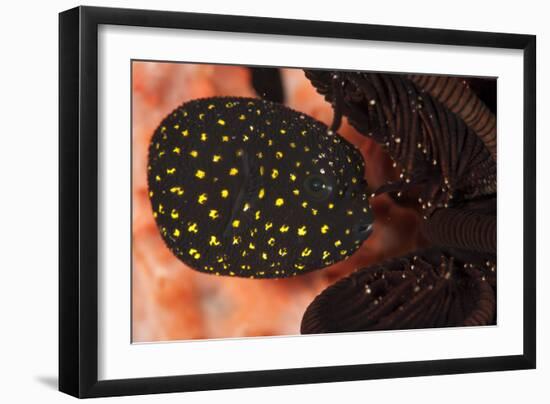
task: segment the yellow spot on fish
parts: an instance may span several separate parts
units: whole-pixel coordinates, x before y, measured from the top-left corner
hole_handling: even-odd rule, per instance
[[[348,235],[352,232],[351,231],[350,229],[346,229],[345,232],[346,235]]]
[[[324,224],[321,228],[321,232],[322,234],[326,234],[329,230],[329,226],[325,224],[325,226]]]
[[[180,196],[184,194],[184,190],[181,187],[178,186],[170,188],[170,192],[173,193],[178,194],[176,195]]]
[[[306,257],[310,255],[312,251],[311,249],[307,248],[306,248],[302,251],[301,255],[302,257]]]
[[[298,169],[301,165],[301,162],[300,161],[296,161],[295,165]]]
[[[175,230],[174,228],[173,235],[175,237],[179,237],[180,235],[180,230],[176,228]]]
[[[176,124],[172,127],[177,130],[178,130],[180,126],[178,125],[180,124]]]
[[[292,191],[294,195],[299,195],[300,193],[299,189],[295,189]]]
[[[181,132],[184,137],[188,137],[189,136],[189,132],[186,128],[186,130],[184,130]]]
[[[211,234],[209,244],[211,246],[218,246],[222,244],[218,241],[216,236]]]
[[[286,134],[286,130],[284,129],[280,129],[280,133],[282,134]]]
[[[328,209],[333,209],[334,208],[334,204],[333,203],[329,203],[328,205]]]
[[[282,248],[278,250],[278,254],[281,256],[286,256],[287,254],[287,250],[286,248]]]
[[[267,243],[269,244],[267,245],[274,246],[275,242],[275,238],[271,237],[268,241]]]
[[[346,212],[347,215],[349,216],[353,215],[353,210],[348,209]]]
[[[275,206],[279,207],[283,205],[284,203],[284,199],[282,198],[277,198],[275,202]]]
[[[296,143],[294,142],[290,142],[290,144],[289,144],[291,148],[296,148]]]
[[[271,177],[274,179],[276,179],[278,177],[279,173],[280,172],[276,169],[272,169]]]
[[[266,189],[262,188],[259,190],[258,197],[259,199],[263,199],[265,195],[265,190]]]
[[[209,217],[212,219],[217,219],[219,216],[219,214],[217,210],[213,209],[209,211]]]
[[[352,177],[351,181],[353,182],[351,183],[355,183],[353,184],[357,183],[357,178],[356,177]]]
[[[245,120],[246,118],[247,117],[243,114],[242,113],[239,117],[239,120]]]
[[[341,246],[342,242],[340,240],[336,240],[338,241],[335,241],[334,245],[337,247]]]
[[[294,267],[298,269],[298,270],[302,270],[306,267],[305,266],[304,264],[294,264]]]
[[[198,227],[197,223],[193,222],[191,222],[188,226],[188,232],[195,233],[199,232],[198,231]]]
[[[275,154],[276,159],[282,159],[283,157],[283,153],[279,151],[278,150]]]
[[[158,155],[159,158],[163,156],[165,153],[164,149],[163,151],[161,151]]]
[[[249,140],[249,136],[247,134],[243,134],[243,135],[242,137],[244,142],[245,142]]]
[[[182,150],[178,147],[174,147],[173,151],[172,149],[173,153],[174,153],[179,155],[181,151]]]
[[[265,172],[265,170],[263,166],[260,166],[259,171],[261,176],[263,176]]]
[[[215,164],[216,163],[220,161],[222,157],[219,155],[213,155],[212,160]]]
[[[204,194],[199,195],[198,199],[198,203],[200,204],[204,204],[208,199],[208,197],[206,193],[202,193]]]
[[[167,174],[171,174],[170,175],[175,173],[176,172],[176,168],[171,168],[166,170]]]
[[[239,172],[237,168],[231,168],[229,172],[229,173],[230,176],[234,176],[238,174],[238,172]]]
[[[197,249],[192,248],[189,250],[189,254],[195,259],[199,259],[201,255],[200,254]]]
[[[294,182],[294,180],[295,182],[297,178],[295,174],[291,173],[290,172],[289,178],[290,176],[290,180]]]
[[[195,150],[193,150],[189,152],[189,156],[190,155],[195,158],[198,157],[198,152]]]
[[[203,120],[205,115],[204,113],[200,113],[198,116],[200,120]]]
[[[195,176],[200,179],[203,179],[205,177],[206,173],[202,170],[200,170],[200,169],[196,171]]]
[[[250,205],[249,203],[245,203],[243,207],[243,211],[245,212],[249,210],[250,209]]]
[[[207,134],[205,133],[201,133],[201,135],[200,140],[204,142],[205,141],[207,140]]]
[[[164,214],[165,212],[164,213],[164,208],[162,204],[159,204],[158,211],[159,213]]]
[[[267,222],[265,225],[265,229],[266,231],[273,227],[273,223],[271,222]]]
[[[309,202],[306,201],[302,202],[301,206],[304,208],[307,208],[308,204],[308,203]]]
[[[221,119],[220,118],[217,122],[219,125],[223,126],[225,125],[225,121]]]
[[[241,240],[241,237],[239,236],[233,236],[232,243],[232,245],[236,245],[240,244]]]
[[[215,105],[213,104],[209,104],[208,107],[209,111],[210,110],[215,108]]]
[[[171,213],[171,217],[174,219],[177,219],[179,216],[179,214],[177,210],[176,209],[172,209]]]
[[[161,181],[161,177],[158,175],[156,175],[155,179],[158,183],[159,182]]]
[[[229,191],[227,189],[223,189],[221,192],[221,197],[223,198],[227,198],[229,195]]]
[[[300,236],[305,236],[307,233],[307,228],[305,225],[303,226],[299,228],[298,227],[297,234]]]
[[[223,137],[222,135],[222,142],[229,142],[229,136],[224,135]]]
[[[234,220],[232,223],[232,227],[234,228],[238,228],[240,224],[240,221],[238,220]]]
[[[154,195],[153,191],[150,191],[149,193],[149,197],[152,197]]]
[[[264,252],[262,252],[261,257],[263,260],[267,260],[268,258],[267,254]]]
[[[312,207],[311,211],[312,215],[316,216],[318,214],[318,210],[317,209],[313,209]]]
[[[288,232],[289,228],[289,226],[287,225],[282,225],[279,230],[280,230],[281,233],[285,233]]]
[[[330,252],[326,251],[323,251],[322,259],[326,259],[327,258],[331,255]]]
[[[249,244],[249,249],[253,250],[255,249],[255,245],[251,242]]]
[[[256,211],[255,216],[255,220],[259,220],[260,218],[261,213],[260,211]]]
[[[346,255],[347,254],[347,250],[341,250],[340,253],[342,255]]]

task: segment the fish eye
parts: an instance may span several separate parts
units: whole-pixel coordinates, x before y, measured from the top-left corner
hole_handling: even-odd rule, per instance
[[[305,189],[308,194],[312,197],[317,200],[324,200],[328,198],[331,194],[333,190],[333,187],[328,179],[322,176],[318,175],[310,175],[305,179],[304,184]]]

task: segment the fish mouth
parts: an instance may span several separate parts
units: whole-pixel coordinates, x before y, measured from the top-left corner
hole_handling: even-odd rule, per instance
[[[360,239],[362,242],[368,239],[371,235],[374,229],[373,223],[369,222],[360,222],[355,225],[353,229],[354,233],[358,239]]]

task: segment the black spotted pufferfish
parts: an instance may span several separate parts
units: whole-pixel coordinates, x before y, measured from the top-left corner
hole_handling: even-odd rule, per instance
[[[323,124],[306,115],[276,103],[261,99],[217,97],[190,101],[180,106],[165,118],[155,132],[150,143],[148,173],[149,195],[155,220],[166,245],[179,259],[193,269],[210,274],[258,278],[276,278],[292,276],[323,268],[350,256],[371,235],[373,218],[368,201],[363,158],[355,147]]]

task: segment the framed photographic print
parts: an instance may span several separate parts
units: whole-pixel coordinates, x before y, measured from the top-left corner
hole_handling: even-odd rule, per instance
[[[60,13],[60,389],[77,398],[535,368],[535,36],[155,11],[79,7]]]

